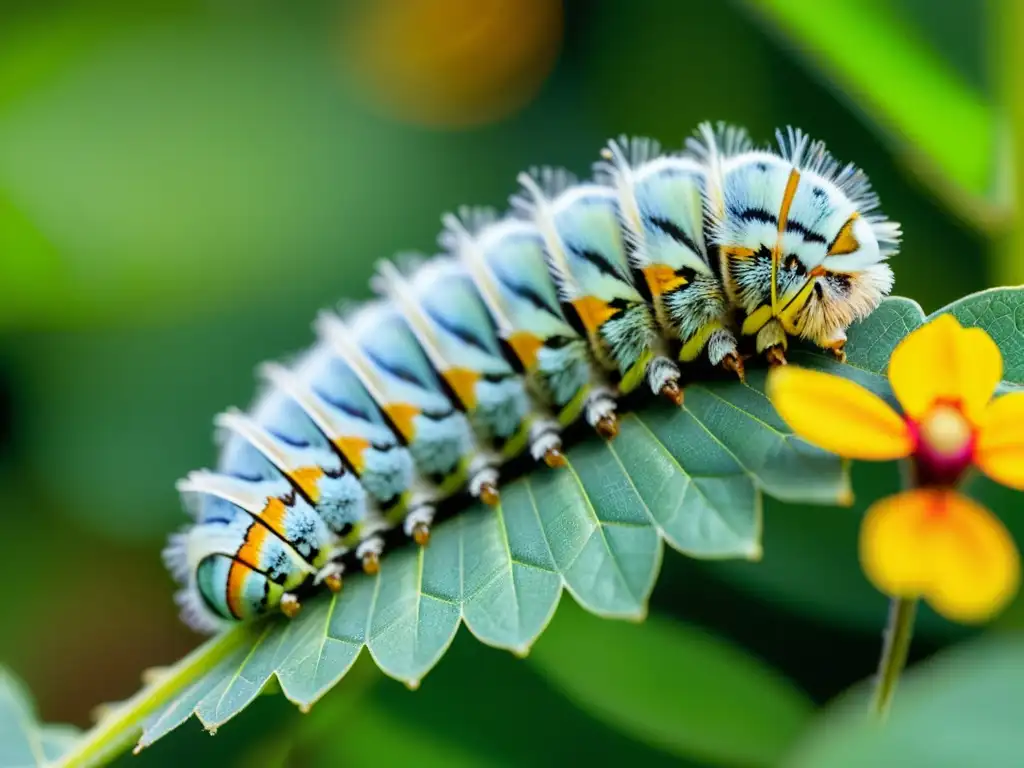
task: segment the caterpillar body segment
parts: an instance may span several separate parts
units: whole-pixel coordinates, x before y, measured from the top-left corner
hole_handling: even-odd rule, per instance
[[[684,363],[693,361],[705,351],[712,365],[721,365],[743,377],[743,366],[732,325],[730,308],[717,268],[705,245],[703,200],[707,174],[705,166],[695,159],[677,154],[662,154],[659,145],[651,139],[622,137],[609,142],[602,152],[602,160],[595,165],[595,176],[618,191],[620,217],[632,265],[643,277],[659,326],[666,337],[679,342],[678,359]]]
[[[443,218],[445,228],[438,240],[446,252],[462,264],[490,314],[497,337],[515,366],[524,376],[533,414],[530,442],[532,458],[556,466],[562,464],[560,432],[585,414],[592,426],[602,419],[614,423],[614,404],[601,410],[600,391],[610,391],[601,373],[590,358],[587,342],[564,317],[559,297],[548,270],[542,234],[530,220],[511,216],[500,218],[492,210],[463,208],[457,214],[447,214]]]
[[[804,338],[842,358],[847,326],[870,313],[891,289],[893,278],[887,259],[899,248],[900,227],[877,212],[878,200],[865,174],[853,165],[841,166],[820,142],[795,129],[776,132],[777,148],[755,149],[740,129],[703,124],[689,146],[694,155],[708,163],[710,192],[705,196],[705,210],[710,223],[710,239],[718,249],[724,287],[732,304],[742,312],[742,335],[755,336],[756,350],[777,362],[784,362],[789,337]]]
[[[570,306],[591,346],[594,357],[614,377],[620,394],[629,394],[645,381],[654,392],[681,403],[678,367],[667,356],[665,343],[658,331],[652,310],[634,284],[620,224],[618,197],[614,188],[591,182],[579,184],[564,170],[545,168],[517,177],[525,192],[512,198],[512,206],[535,221],[544,238],[549,269],[558,288],[561,301]]]
[[[417,470],[407,514],[415,514],[420,526],[418,538],[425,538],[436,504],[465,488],[489,504],[497,503],[500,456],[479,443],[465,414],[455,402],[401,313],[390,300],[378,299],[363,305],[343,318],[337,314],[323,313],[317,320],[317,331],[332,350],[349,364],[386,415],[396,437],[408,448]]]
[[[403,270],[390,261],[381,261],[375,285],[400,311],[424,352],[450,392],[452,400],[467,416],[478,439],[504,462],[516,457],[528,447],[532,415],[524,379],[506,359],[495,324],[464,266],[456,259],[442,256],[429,260],[420,260]]]
[[[323,496],[322,504],[338,504],[353,480],[357,480],[364,489],[370,505],[390,516],[400,514],[407,504],[413,480],[413,461],[408,451],[396,437],[385,418],[350,366],[323,343],[316,345],[290,367],[265,363],[260,370],[261,375],[287,403],[288,407],[270,427],[293,443],[308,441],[327,445],[336,459],[336,471],[352,479],[337,479],[337,493]],[[296,426],[305,426],[305,431],[299,431]]]
[[[268,575],[232,554],[243,546],[243,533],[226,522],[201,523],[171,536],[163,554],[167,566],[183,586],[175,595],[175,601],[180,608],[182,619],[196,631],[212,633],[234,622],[254,619],[281,606],[283,598],[289,594],[282,585],[271,580]]]
[[[271,479],[248,478],[203,470],[191,473],[177,484],[188,509],[192,510],[197,523],[174,537],[163,554],[169,570],[184,585],[177,599],[188,622],[199,629],[215,628],[224,621],[250,619],[285,601],[296,613],[300,605],[294,591],[332,572],[330,564],[336,540],[316,513],[283,478]]]

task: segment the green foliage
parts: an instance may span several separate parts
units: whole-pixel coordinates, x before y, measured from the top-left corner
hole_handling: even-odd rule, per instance
[[[823,713],[806,739],[783,765],[787,768],[858,768],[862,766],[927,766],[931,768],[961,768],[968,765],[989,768],[1012,768],[1021,765],[1020,715],[1024,708],[1024,638],[1017,634],[978,641],[942,654],[907,674],[901,683],[892,710],[884,727],[865,715],[863,696],[852,694]]]
[[[808,722],[812,708],[806,697],[778,675],[734,647],[701,630],[656,616],[649,617],[643,631],[622,622],[602,622],[565,600],[557,616],[529,658],[531,665],[541,670],[550,681],[584,711],[642,741],[687,759],[713,761],[715,765],[773,766]]]
[[[1012,213],[997,184],[999,145],[996,111],[984,92],[973,86],[951,62],[894,3],[877,0],[830,0],[825,14],[816,0],[745,0],[744,4],[789,36],[814,66],[815,73],[827,77],[868,121],[874,122],[909,167],[917,173],[957,216],[970,219],[976,226],[989,228],[1006,221]],[[975,4],[974,13],[981,14],[980,4]],[[934,13],[929,5],[921,13]]]
[[[30,696],[21,683],[5,667],[0,667],[0,768],[30,768],[44,765],[65,753],[79,737],[77,730],[68,726],[40,726],[37,722]]]

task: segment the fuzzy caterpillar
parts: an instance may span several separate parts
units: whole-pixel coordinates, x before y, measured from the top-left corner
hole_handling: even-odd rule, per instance
[[[682,375],[692,377],[698,358],[743,378],[748,347],[771,364],[784,363],[789,337],[802,338],[842,358],[847,326],[871,312],[892,287],[888,258],[898,250],[901,228],[877,212],[878,201],[862,171],[836,162],[823,146],[796,129],[777,133],[778,147],[755,147],[742,128],[704,123],[678,152],[665,152],[652,140],[622,137],[607,144],[587,181],[550,167],[520,175],[509,213],[470,207],[443,216],[439,256],[404,255],[377,264],[373,301],[317,316],[315,345],[291,361],[260,366],[264,387],[247,413],[232,408],[215,417],[221,451],[215,471],[194,471],[177,485],[195,522],[171,537],[163,558],[182,588],[176,598],[188,623],[202,632],[278,610],[294,617],[305,592],[321,584],[339,591],[345,567],[355,561],[369,574],[380,569],[386,531],[398,527],[423,547],[439,504],[462,491],[495,505],[504,470],[520,458],[563,467],[563,431],[581,419],[609,440],[616,435],[618,398],[644,389],[683,403]]]

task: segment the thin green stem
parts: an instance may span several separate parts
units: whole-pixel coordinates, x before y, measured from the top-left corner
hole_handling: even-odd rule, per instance
[[[991,19],[992,58],[991,65],[999,96],[1000,111],[998,152],[995,161],[996,194],[1014,211],[1012,226],[995,242],[995,262],[992,266],[992,276],[998,283],[1011,285],[1024,283],[1024,218],[1021,214],[1021,206],[1024,201],[1024,46],[1020,45],[1021,34],[1024,34],[1024,4],[1017,0],[994,0],[985,7]]]
[[[108,714],[101,718],[97,725],[88,731],[54,764],[54,768],[85,768],[104,764],[129,747],[139,738],[146,720],[199,679],[208,671],[251,638],[251,630],[245,626],[239,626],[212,638],[170,668],[160,672],[154,680],[129,699],[113,706]]]
[[[883,649],[871,705],[872,713],[881,718],[886,717],[899,678],[905,666],[912,637],[917,605],[917,599],[895,598],[891,600],[888,624],[884,632]]]

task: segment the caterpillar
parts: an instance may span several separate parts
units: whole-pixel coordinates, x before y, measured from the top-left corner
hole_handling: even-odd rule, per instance
[[[194,471],[176,485],[194,521],[170,537],[163,559],[180,588],[175,598],[188,625],[205,632],[275,611],[294,617],[311,588],[341,589],[345,565],[355,562],[370,575],[380,570],[386,532],[397,528],[424,547],[439,504],[463,492],[491,506],[499,502],[502,473],[519,459],[564,467],[563,434],[576,422],[585,422],[605,439],[615,439],[620,398],[646,390],[681,406],[684,375],[693,379],[698,359],[742,380],[750,358],[784,365],[790,339],[803,339],[843,360],[847,326],[869,314],[892,289],[893,275],[887,260],[900,248],[901,227],[884,216],[865,173],[852,164],[840,165],[820,142],[793,128],[776,132],[776,145],[756,146],[743,128],[702,123],[678,151],[666,151],[654,140],[621,136],[604,146],[588,180],[547,166],[520,175],[507,212],[469,206],[443,215],[436,255],[405,253],[379,263],[371,283],[376,298],[321,313],[315,320],[316,344],[290,361],[260,365],[261,390],[246,413],[232,407],[214,418],[220,455],[215,469]]]

